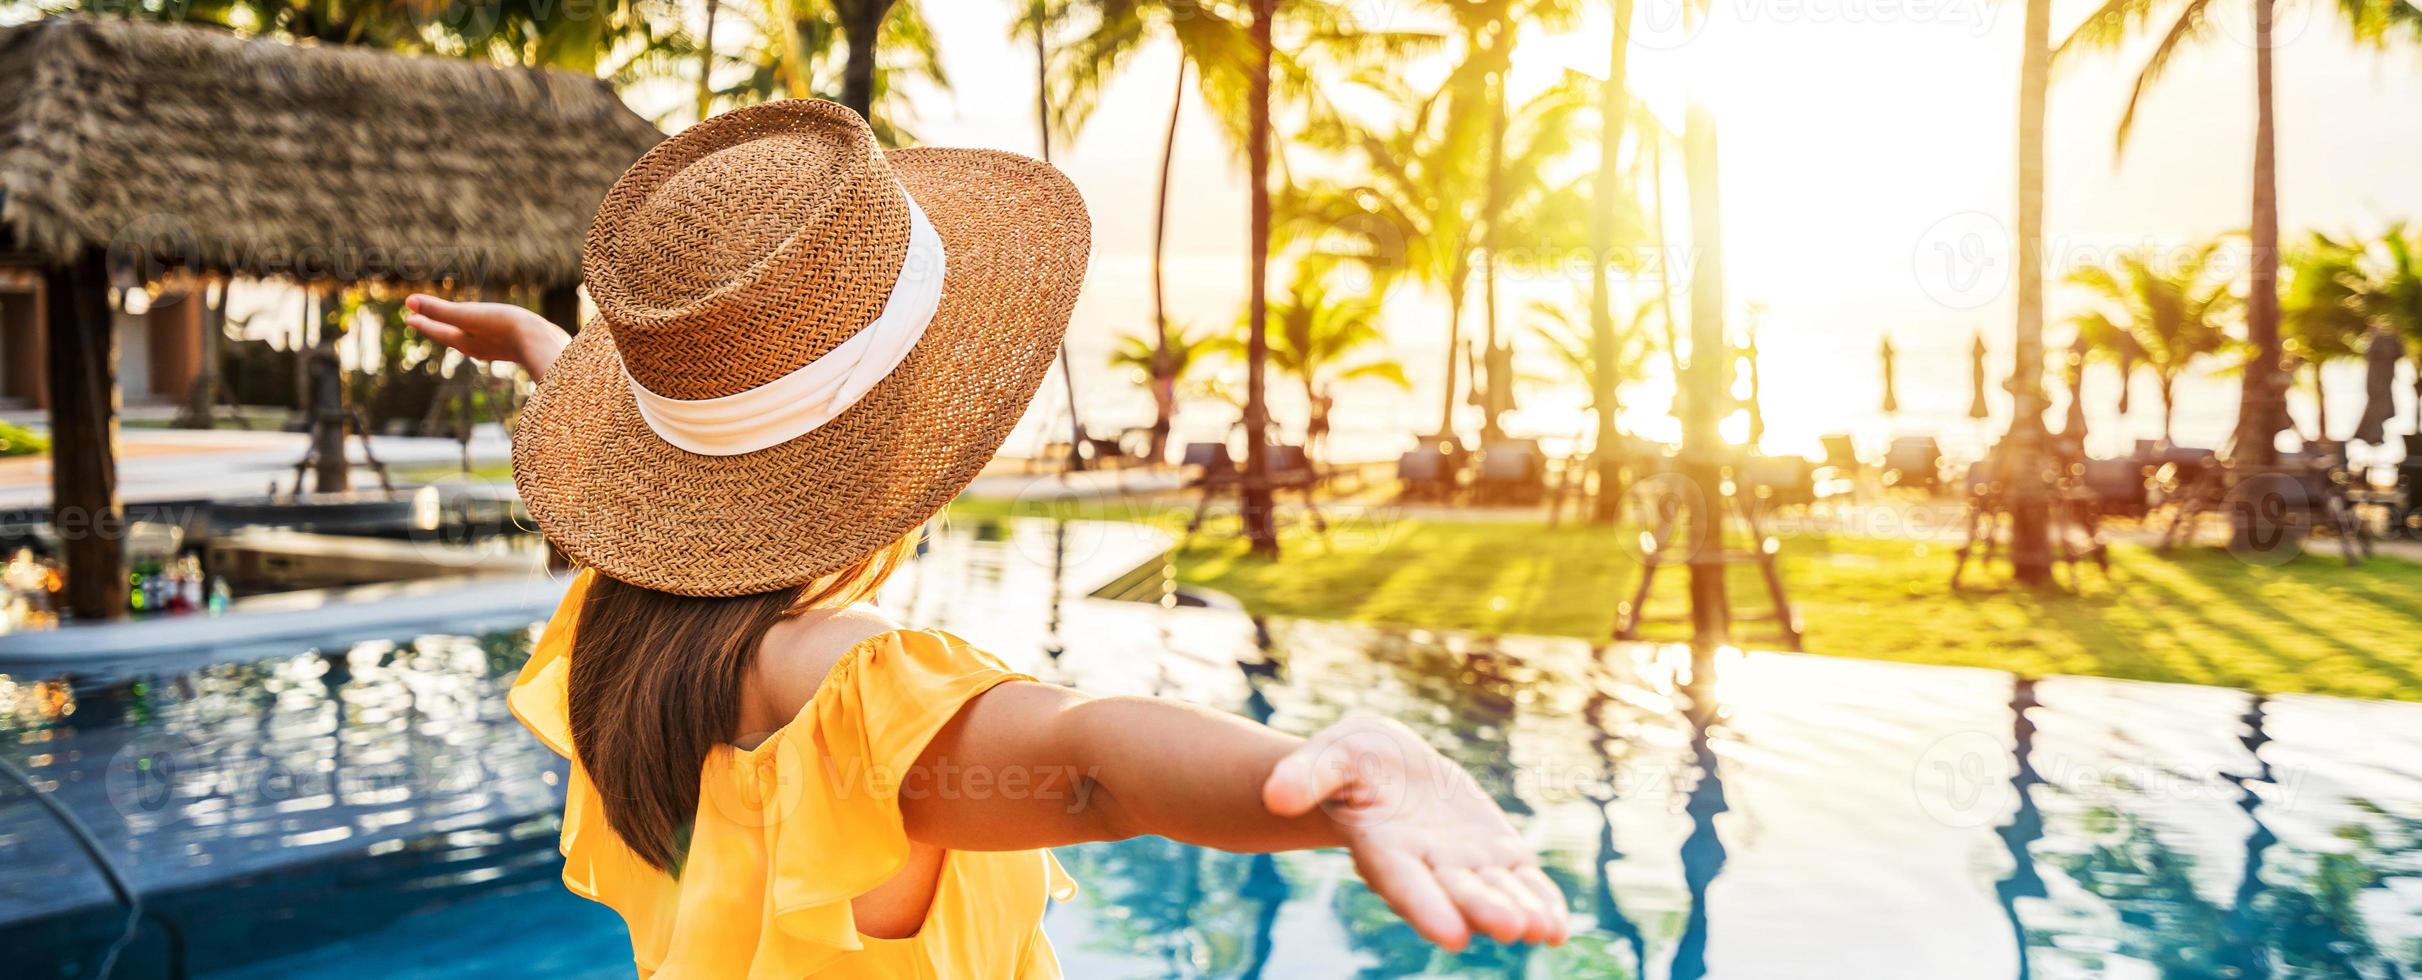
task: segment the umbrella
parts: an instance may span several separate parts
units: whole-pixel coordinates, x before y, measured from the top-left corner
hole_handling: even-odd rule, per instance
[[[2081,333],[2073,343],[2067,367],[2068,373],[2069,401],[2063,433],[2063,438],[2082,447],[2087,427],[2082,398],[2085,365],[2090,346],[2086,337]]]
[[[1487,403],[1486,407],[1492,418],[1517,410],[1514,385],[1513,348],[1510,341],[1490,347],[1485,360],[1487,387],[1484,399]]]
[[[2378,445],[2385,443],[2385,423],[2394,417],[2393,384],[2397,363],[2404,352],[2403,338],[2393,328],[2376,324],[2369,332],[2364,355],[2366,370],[2366,405],[2351,440]]]
[[[1980,331],[1975,337],[1972,347],[1972,401],[1967,414],[1972,419],[1985,419],[1991,414],[1987,398],[1987,377],[1986,360],[1988,349]]]
[[[1895,364],[1896,352],[1888,336],[1883,339],[1879,352],[1882,368],[1882,382],[1883,390],[1881,411],[1888,415],[1896,414],[1899,408],[1896,395],[1895,372]]]

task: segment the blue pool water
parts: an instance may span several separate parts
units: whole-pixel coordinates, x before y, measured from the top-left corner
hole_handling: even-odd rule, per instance
[[[1399,717],[1475,773],[1540,845],[1583,930],[1568,947],[1434,952],[1385,911],[1336,852],[1236,857],[1148,839],[1062,851],[1084,890],[1046,923],[1071,977],[2406,977],[2422,975],[2422,705],[2249,695],[2227,690],[1919,667],[1804,656],[1387,631],[1082,597],[1156,545],[1118,527],[1026,523],[956,528],[886,592],[885,602],[910,621],[953,629],[1035,674],[1101,693],[1152,693],[1201,701],[1300,733],[1354,712]],[[81,815],[145,894],[150,911],[115,975],[235,977],[629,977],[619,920],[558,887],[552,836],[561,765],[518,730],[501,703],[532,630],[473,636],[427,635],[165,673],[127,670],[60,683],[19,676],[0,688],[0,753]],[[87,860],[21,790],[0,789],[0,939],[13,977],[89,976],[125,917]]]

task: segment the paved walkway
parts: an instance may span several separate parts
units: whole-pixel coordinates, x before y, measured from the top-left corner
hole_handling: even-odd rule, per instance
[[[129,428],[121,429],[118,456],[121,499],[128,504],[262,494],[274,483],[282,490],[292,487],[294,465],[308,449],[308,436],[302,433],[230,430],[205,431]],[[390,468],[440,468],[460,465],[461,446],[453,439],[383,436],[372,438],[371,451]],[[0,508],[45,507],[51,500],[49,457],[18,457],[0,461]],[[471,445],[474,465],[502,464],[510,459],[509,443],[499,426],[479,426]],[[364,465],[360,440],[347,440],[347,451],[357,467]],[[355,473],[356,486],[375,486],[375,477],[364,468]]]

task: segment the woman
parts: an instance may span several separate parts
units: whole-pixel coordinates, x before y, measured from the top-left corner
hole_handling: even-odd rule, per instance
[[[513,436],[515,482],[545,535],[584,569],[510,695],[517,716],[572,763],[562,838],[566,885],[624,915],[642,977],[1057,976],[1041,913],[1072,887],[1044,848],[1150,834],[1240,852],[1344,845],[1369,885],[1430,940],[1457,949],[1476,931],[1506,942],[1563,940],[1564,902],[1494,803],[1463,773],[1398,724],[1350,720],[1303,741],[1215,711],[1149,698],[1096,698],[1036,682],[950,635],[905,629],[865,602],[910,549],[921,526],[965,486],[997,449],[1041,381],[1065,330],[1089,252],[1089,222],[1075,188],[1046,164],[993,151],[914,149],[883,153],[855,114],[826,102],[757,105],[703,122],[648,152],[607,194],[586,243],[584,274],[600,316],[577,338],[517,307],[411,298],[411,325],[469,356],[517,362],[541,381]]]

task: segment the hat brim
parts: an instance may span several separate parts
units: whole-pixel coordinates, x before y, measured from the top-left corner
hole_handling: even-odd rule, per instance
[[[947,265],[940,305],[921,339],[895,370],[840,416],[793,441],[750,453],[723,457],[692,454],[663,441],[641,419],[609,331],[593,327],[574,337],[520,415],[512,441],[515,484],[542,533],[570,558],[624,582],[688,596],[735,596],[794,587],[830,574],[919,527],[967,486],[1009,436],[1049,369],[1067,328],[1088,260],[1091,228],[1080,194],[1057,169],[1017,154],[988,150],[913,148],[885,154],[890,168],[942,238]]]

